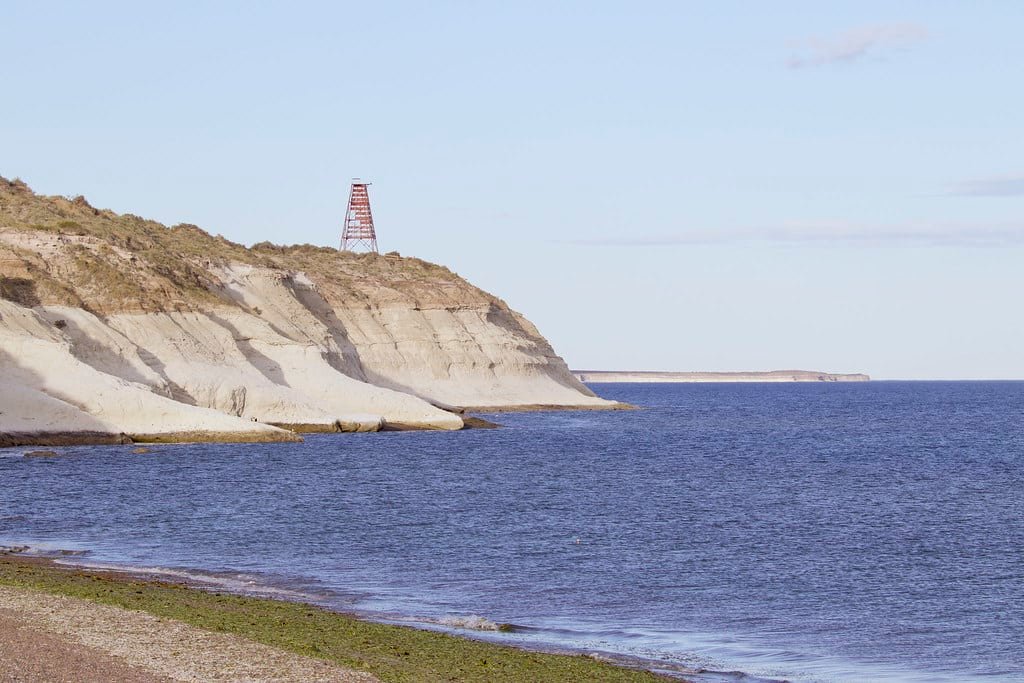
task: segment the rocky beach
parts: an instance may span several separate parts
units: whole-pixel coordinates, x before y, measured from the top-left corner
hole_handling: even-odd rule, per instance
[[[653,683],[664,678],[601,661],[599,657],[529,651],[434,632],[366,621],[304,603],[263,599],[194,588],[184,582],[59,565],[48,559],[25,557],[0,551],[0,679],[7,681],[123,681],[134,683],[163,683],[174,681],[369,683],[376,681],[473,681],[514,680],[550,682],[603,680],[627,683]]]

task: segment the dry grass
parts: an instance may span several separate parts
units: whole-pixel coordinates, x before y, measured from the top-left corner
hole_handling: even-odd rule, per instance
[[[378,301],[402,301],[415,306],[457,306],[500,304],[498,300],[474,287],[447,268],[414,258],[387,255],[344,253],[332,248],[309,245],[281,246],[263,242],[250,249],[187,223],[171,227],[133,215],[93,208],[83,197],[69,198],[36,195],[23,182],[0,179],[0,230],[38,235],[58,244],[54,254],[8,251],[7,261],[0,250],[0,276],[8,276],[7,270],[28,270],[21,277],[35,282],[35,297],[44,304],[80,305],[99,314],[127,311],[198,310],[226,302],[219,297],[216,268],[231,263],[308,273],[332,304],[366,306]],[[12,282],[5,286],[0,295],[22,301],[31,300],[24,285]]]

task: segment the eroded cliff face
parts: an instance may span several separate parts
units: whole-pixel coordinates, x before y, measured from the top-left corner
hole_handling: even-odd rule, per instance
[[[92,208],[83,198],[40,197],[19,182],[0,181],[0,433],[13,434],[86,431],[133,434],[153,438],[213,433],[254,440],[294,437],[279,429],[363,431],[387,428],[459,429],[464,424],[453,409],[546,406],[614,407],[577,381],[537,330],[500,300],[476,288],[444,268],[411,258],[341,253],[327,248],[262,245],[247,249],[189,226],[168,227],[136,217]]]

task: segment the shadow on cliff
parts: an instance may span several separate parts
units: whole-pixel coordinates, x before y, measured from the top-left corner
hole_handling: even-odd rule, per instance
[[[562,358],[557,355],[549,342],[534,328],[528,330],[511,309],[498,306],[492,303],[487,312],[485,319],[489,323],[505,330],[517,337],[527,339],[537,347],[533,349],[521,343],[516,349],[528,355],[535,355],[538,351],[549,361],[545,364],[537,364],[537,369],[559,385],[591,397],[598,396],[572,374]]]
[[[36,282],[30,279],[24,278],[0,277],[0,299],[9,300],[22,306],[30,308],[42,304],[36,290]]]
[[[148,387],[155,393],[188,405],[197,405],[193,397],[168,377],[164,364],[153,354],[108,326],[110,333],[120,336],[123,342],[131,346],[142,363],[159,376],[167,390],[157,386],[153,386],[152,379],[141,373],[121,355],[105,344],[95,343],[89,333],[73,319],[60,318],[58,313],[36,309],[39,316],[60,329],[71,342],[71,352],[79,361],[102,372]],[[106,326],[105,322],[100,318],[95,318],[99,324]]]
[[[236,346],[248,363],[268,380],[276,385],[292,388],[285,378],[283,370],[278,363],[255,348],[247,338],[243,336],[233,324],[215,314],[209,312],[205,314],[210,320],[224,329],[231,334]],[[367,374],[361,372],[359,377],[353,377],[348,373],[344,372],[329,360],[330,354],[321,353],[321,357],[327,361],[333,370],[350,379],[379,388],[390,389],[417,397],[433,405],[455,412],[457,410],[450,406],[440,405],[436,402],[420,396],[410,389],[398,387],[392,383],[385,380],[374,382],[367,378]]]
[[[37,388],[47,385],[45,378],[35,371],[18,362],[17,358],[6,350],[0,348],[0,386],[5,395],[0,401],[0,447],[47,445],[102,444],[115,444],[132,443],[127,435],[111,432],[109,427],[73,403]],[[58,410],[63,406],[74,415],[75,424],[64,429],[53,430],[44,424],[44,412],[48,406]],[[32,420],[40,420],[40,430],[13,429],[12,421],[15,417]],[[12,399],[15,388],[22,389],[28,396],[37,395],[39,400],[28,404]]]
[[[163,379],[169,390],[170,398],[181,403],[194,406],[200,405],[193,396],[181,386],[170,379],[165,365],[156,355],[139,345],[135,345],[136,351],[140,360]]]
[[[269,357],[254,348],[247,338],[243,336],[233,324],[211,312],[204,314],[213,322],[226,330],[231,336],[236,346],[247,362],[269,381],[276,385],[292,388],[285,379],[283,371],[280,365]]]
[[[315,287],[300,284],[290,279],[285,282],[294,298],[316,318],[328,331],[335,344],[341,351],[340,356],[332,353],[324,354],[325,360],[334,368],[341,373],[372,386],[412,396],[440,409],[455,413],[463,413],[460,407],[449,405],[423,394],[411,387],[375,372],[364,364],[359,349],[351,340],[344,322],[339,318],[334,308]]]
[[[333,308],[318,291],[308,286],[297,283],[291,278],[283,282],[295,299],[319,322],[326,327],[335,345],[341,350],[341,354],[330,353],[324,354],[324,359],[339,372],[360,381],[369,382],[368,378],[357,349],[350,339],[344,325],[337,316]]]

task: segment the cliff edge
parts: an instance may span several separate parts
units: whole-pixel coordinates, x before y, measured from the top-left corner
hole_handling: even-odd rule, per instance
[[[372,431],[380,429],[461,429],[463,409],[521,409],[534,406],[612,408],[618,405],[597,397],[576,378],[532,324],[497,298],[473,286],[444,267],[396,255],[356,254],[306,245],[284,247],[264,243],[247,248],[188,225],[169,227],[138,217],[94,208],[84,199],[35,195],[24,183],[0,178],[0,435],[0,445],[56,442],[86,433],[96,440],[281,440],[303,431]]]

